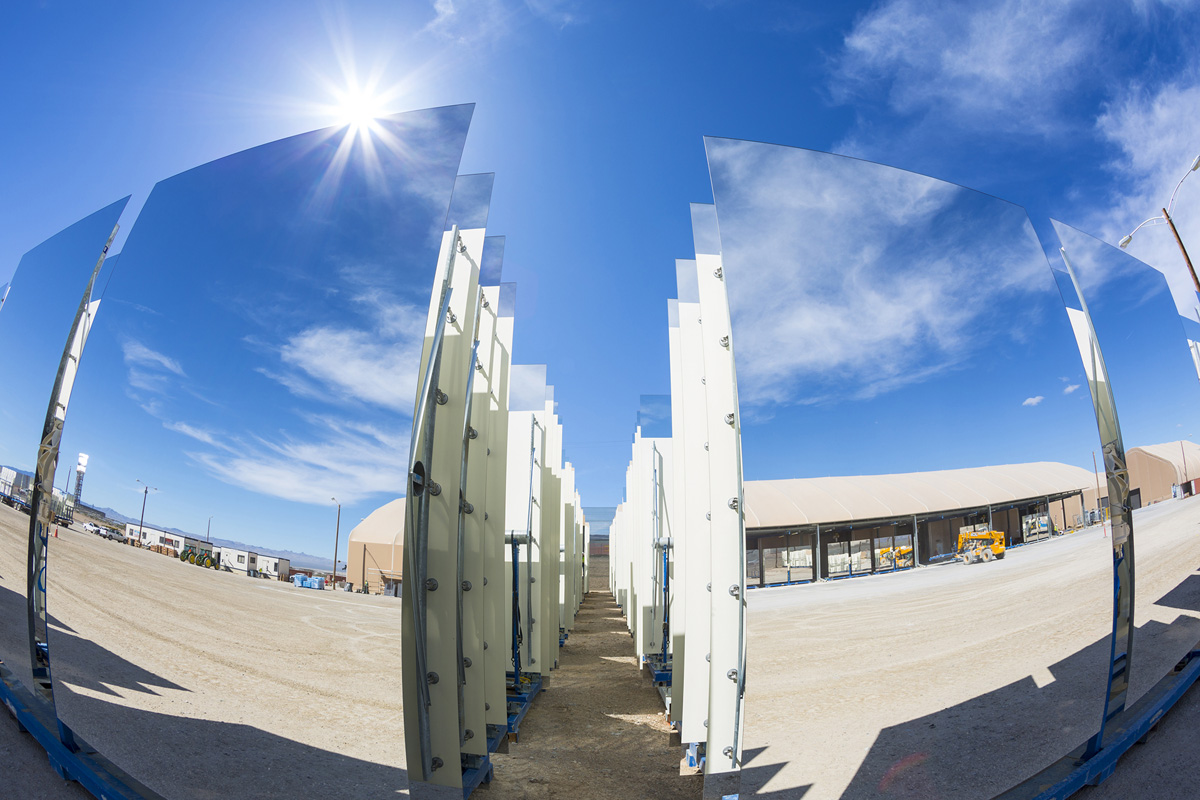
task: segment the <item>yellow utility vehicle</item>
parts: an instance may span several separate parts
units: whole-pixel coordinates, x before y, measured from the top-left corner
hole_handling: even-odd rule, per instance
[[[910,546],[903,546],[899,547],[882,549],[879,553],[879,560],[882,566],[889,563],[894,567],[898,569],[907,568],[912,566],[913,556],[913,548]]]
[[[959,559],[968,564],[979,561],[988,562],[994,558],[998,559],[1004,557],[1005,549],[1005,537],[1003,532],[986,529],[986,525],[960,529],[957,548],[957,554]]]

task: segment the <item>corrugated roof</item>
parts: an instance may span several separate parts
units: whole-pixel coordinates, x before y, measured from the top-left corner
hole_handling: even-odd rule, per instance
[[[1016,501],[1094,488],[1097,477],[1086,469],[1054,462],[1029,463],[901,474],[748,481],[744,483],[746,528],[751,529],[841,523],[898,517],[919,516],[990,505],[1004,505]],[[1199,460],[1196,474],[1200,475]]]
[[[1166,462],[1172,466],[1176,473],[1176,482],[1181,483],[1185,480],[1185,476],[1190,479],[1200,478],[1200,446],[1187,440],[1135,447],[1130,450],[1126,457],[1136,451],[1141,451],[1152,457]]]
[[[405,498],[399,498],[388,503],[375,510],[352,530],[349,541],[358,544],[394,544],[403,546],[405,522]]]

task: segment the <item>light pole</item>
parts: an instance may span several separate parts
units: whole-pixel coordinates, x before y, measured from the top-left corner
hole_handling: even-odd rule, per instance
[[[337,567],[337,560],[340,531],[340,504],[335,497],[330,499],[336,503],[338,508],[337,513],[337,520],[335,530],[335,554],[333,562],[333,588],[336,589]]]
[[[208,519],[208,523],[206,531],[206,543],[211,543],[210,537],[211,529],[211,521],[213,517],[211,515]]]
[[[137,478],[137,482],[142,484],[144,488],[143,492],[144,496],[141,517],[139,521],[139,535],[138,540],[140,545],[143,537],[143,528],[147,495],[149,490],[153,489],[153,490],[157,491],[156,487],[150,487],[144,482]]]
[[[1180,180],[1172,194],[1166,207],[1162,209],[1162,215],[1150,218],[1141,223],[1129,234],[1119,241],[1119,247],[1124,250],[1131,242],[1134,234],[1144,226],[1165,223],[1169,225],[1182,253],[1197,292],[1200,293],[1200,281],[1185,248],[1170,214],[1174,204],[1178,190],[1188,175],[1200,168],[1200,156],[1197,156],[1188,170]]]

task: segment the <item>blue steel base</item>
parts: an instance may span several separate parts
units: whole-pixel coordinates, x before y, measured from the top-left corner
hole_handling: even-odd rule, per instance
[[[658,686],[671,686],[672,674],[672,660],[669,656],[665,661],[661,656],[645,656],[645,663],[649,666],[653,683]]]
[[[464,762],[462,772],[463,798],[468,800],[474,790],[484,783],[490,783],[493,777],[494,768],[488,755],[481,756],[463,757]]]
[[[685,750],[686,765],[690,768],[701,770],[704,768],[706,743],[690,743]]]
[[[52,707],[46,702],[39,699],[20,683],[6,666],[0,661],[0,698],[15,719],[19,730],[30,733],[46,751],[52,768],[65,780],[75,780],[95,797],[116,800],[164,800],[161,796],[141,784],[121,770],[63,726],[64,731],[75,746],[73,750],[62,743],[58,732],[61,724],[56,720]]]
[[[534,674],[526,673],[522,675],[522,683],[518,686],[513,686],[514,673],[510,672],[506,674],[509,681],[507,699],[508,723],[508,736],[511,741],[519,741],[519,725],[528,712],[535,697],[542,689],[542,679],[540,674]]]
[[[1105,742],[1097,754],[1085,759],[1086,743],[1026,781],[997,796],[994,800],[1061,800],[1070,796],[1086,785],[1097,785],[1109,777],[1115,769],[1119,758],[1136,743],[1145,740],[1151,730],[1192,685],[1200,678],[1200,649],[1194,649],[1167,675],[1138,701],[1115,717],[1105,726]]]
[[[569,637],[569,633],[562,629],[560,629],[559,646],[562,648]]]

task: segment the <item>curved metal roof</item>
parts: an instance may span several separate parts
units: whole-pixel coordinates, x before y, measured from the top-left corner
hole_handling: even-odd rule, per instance
[[[399,498],[382,506],[371,513],[351,531],[349,542],[357,544],[392,544],[403,546],[405,522],[405,498]]]
[[[1200,445],[1185,440],[1149,445],[1145,445],[1131,448],[1127,454],[1127,460],[1133,457],[1135,452],[1140,452],[1150,457],[1166,463],[1175,470],[1175,482],[1180,483],[1187,478],[1200,477]]]
[[[990,505],[1006,505],[1015,501],[1073,492],[1095,487],[1096,476],[1088,470],[1056,462],[1031,463],[900,474],[748,481],[744,483],[746,529],[781,528],[806,525],[842,523],[897,517],[921,516]]]

